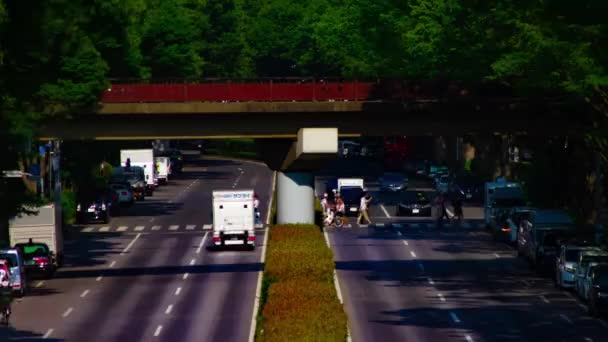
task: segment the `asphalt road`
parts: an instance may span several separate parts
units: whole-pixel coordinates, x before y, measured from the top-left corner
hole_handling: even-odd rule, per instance
[[[255,189],[259,196],[262,218],[266,217],[267,205],[271,195],[272,172],[264,166],[245,162],[206,158],[185,166],[183,175],[157,190],[154,195],[126,210],[107,225],[95,224],[76,228],[67,235],[65,266],[50,280],[32,280],[30,294],[14,303],[10,328],[0,328],[0,340],[7,341],[48,339],[58,341],[192,341],[211,340],[246,341],[249,337],[259,272],[262,268],[261,257],[265,228],[257,227],[255,251],[234,250],[212,251],[204,247],[211,242],[211,191],[217,189]]]
[[[604,341],[608,340],[608,324],[604,321],[587,316],[585,306],[569,292],[557,290],[550,279],[537,276],[510,246],[494,242],[483,229],[481,219],[468,220],[463,226],[446,225],[440,232],[430,219],[382,218],[377,204],[371,209],[373,216],[378,216],[374,225],[361,227],[355,224],[349,228],[327,229],[327,238],[334,252],[339,285],[348,317],[352,341]]]

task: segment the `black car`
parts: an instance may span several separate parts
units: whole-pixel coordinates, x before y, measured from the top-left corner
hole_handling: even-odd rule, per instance
[[[340,195],[345,205],[345,211],[346,215],[358,215],[360,206],[361,199],[363,195],[364,191],[361,187],[341,187],[340,191]]]
[[[47,244],[36,242],[30,242],[28,243],[19,243],[15,245],[15,248],[19,249],[23,256],[26,272],[34,274],[40,274],[47,278],[51,277],[57,267],[57,264],[55,256],[51,251]]]
[[[107,189],[108,190],[98,191],[91,193],[84,194],[80,196],[81,200],[77,203],[77,220],[81,223],[87,223],[91,221],[100,221],[104,223],[108,223],[112,215],[117,213],[119,206],[118,196],[114,191]]]
[[[432,216],[432,206],[430,201],[428,197],[424,192],[414,191],[405,191],[400,203],[398,204],[397,213],[398,216]]]
[[[591,277],[592,286],[589,295],[589,311],[591,315],[596,316],[608,313],[608,265],[599,265],[594,268]]]

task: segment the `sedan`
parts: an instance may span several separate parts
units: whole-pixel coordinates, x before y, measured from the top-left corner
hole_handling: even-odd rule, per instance
[[[21,250],[24,258],[25,269],[29,272],[38,274],[42,274],[45,278],[49,278],[53,273],[57,267],[54,254],[50,249],[46,243],[30,242],[28,243],[19,243],[14,246]]]
[[[26,282],[25,267],[24,260],[19,250],[15,248],[9,248],[0,250],[0,260],[6,260],[10,266],[9,272],[11,279],[11,286],[14,292],[16,292],[20,296],[24,296],[26,288]]]
[[[119,204],[131,206],[134,202],[134,196],[132,188],[129,183],[111,183],[108,187],[117,193],[118,199]]]
[[[401,201],[398,206],[397,213],[398,216],[432,216],[432,206],[430,201],[424,192],[419,192],[409,191],[402,194],[404,195]]]
[[[406,190],[408,186],[408,179],[403,175],[399,173],[386,173],[379,179],[380,183],[381,190],[386,190],[394,192]]]

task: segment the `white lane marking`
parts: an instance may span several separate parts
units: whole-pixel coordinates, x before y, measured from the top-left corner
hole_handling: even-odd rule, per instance
[[[336,270],[334,270],[333,273],[334,283],[336,290],[337,295],[340,303],[342,304],[344,303],[341,291],[339,284],[339,282]]]
[[[206,238],[207,240],[208,232],[206,232],[201,240],[201,241],[196,251],[197,254],[201,254],[200,253],[205,244]]]
[[[159,325],[156,329],[154,333],[154,337],[158,337],[160,334],[162,330],[163,326],[161,325]]]
[[[179,295],[182,289],[181,287],[178,287],[175,292],[176,297],[178,295]]]
[[[407,240],[403,240],[403,244],[407,246],[409,245],[409,244]]]
[[[454,322],[455,323],[461,323],[461,321],[457,315],[453,312],[449,312],[450,316]]]
[[[608,328],[608,322],[605,321],[600,319],[601,320],[598,320],[600,323],[604,328]]]
[[[103,278],[103,276],[98,276],[96,279],[97,282],[101,281]]]
[[[402,228],[402,225],[398,223],[395,223],[391,225],[395,228]]]
[[[44,283],[44,281],[40,281],[34,286],[37,288],[41,287]]]
[[[368,224],[359,224],[359,227],[362,228],[367,228],[368,226]]]
[[[264,225],[260,223],[261,224],[256,224],[253,226],[257,229],[265,228],[264,227]]]
[[[500,258],[500,255],[496,253],[494,253],[494,254],[496,258]]]
[[[204,230],[208,230],[212,228],[212,224],[204,224],[203,227]]]
[[[110,228],[109,226],[106,226],[102,227],[98,230],[101,232],[107,232],[111,229]]]
[[[257,322],[257,317],[259,309],[262,286],[263,271],[259,271],[258,276],[256,288],[256,295],[254,301],[254,309],[252,313],[249,337],[248,342],[254,342]],[[260,263],[264,265],[266,254],[266,248],[268,241],[268,231],[266,231],[264,235],[264,239],[262,247]],[[275,180],[276,178],[276,170],[274,173]]]
[[[119,227],[118,227],[116,231],[121,232],[123,232],[129,229],[128,228],[127,226],[121,226]],[[100,230],[101,232],[101,229]]]
[[[192,259],[190,262],[190,264],[191,266],[195,264],[195,259]]]
[[[397,231],[397,235],[402,236],[402,233],[399,231]]]
[[[378,223],[374,225],[377,227],[383,227],[386,225],[383,223]]]
[[[82,298],[83,298],[89,293],[89,289],[87,289],[79,296]]]
[[[548,304],[550,304],[550,302],[544,295],[540,295],[542,296],[539,296],[542,301]]]
[[[143,231],[145,228],[145,226],[137,226],[133,229],[136,231]]]
[[[186,280],[188,278],[189,274],[189,272],[188,274],[187,272],[183,274],[183,280]]]
[[[83,229],[82,228],[82,232],[92,232],[94,228],[95,227],[87,227]]]
[[[141,233],[138,233],[134,238],[125,248],[120,254],[123,255],[129,250],[141,235]]]
[[[159,225],[156,225],[152,226],[151,230],[153,231],[157,231],[161,229],[161,226]]]
[[[411,251],[410,252],[411,256],[414,258],[416,258],[417,257],[415,252]]]
[[[116,262],[117,261],[112,261],[110,265],[108,266],[111,268],[115,266]]]
[[[50,336],[54,331],[54,329],[50,328],[52,329],[50,329],[44,334],[42,338],[44,339],[48,339]]]
[[[473,338],[469,335],[465,335],[465,340],[466,338],[467,342],[473,342]]]
[[[63,314],[62,317],[64,317],[64,318],[68,316],[73,310],[73,308],[72,307],[68,308]]]
[[[186,228],[186,230],[194,230],[196,227],[196,225],[187,225]]]
[[[328,235],[327,231],[324,231],[324,235],[325,241],[327,246],[330,247],[330,244]]]
[[[589,308],[585,305],[581,303],[578,303],[578,306],[582,308],[583,310],[587,311],[588,309]]]
[[[173,306],[172,304],[168,306],[165,312],[165,314],[170,314],[171,310],[172,311]]]
[[[169,230],[174,231],[179,229],[179,225],[170,225],[169,228]]]
[[[391,218],[390,214],[388,212],[382,203],[381,205],[380,203],[380,207],[386,216],[387,218]]]
[[[572,320],[570,318],[563,314],[558,315],[561,316],[559,317],[568,323],[571,324],[573,324]]]
[[[408,225],[412,228],[418,228],[419,226],[419,224],[417,223],[413,223]]]
[[[523,282],[525,286],[530,287],[531,285],[529,281],[525,280],[521,280],[522,282],[522,284]]]
[[[438,295],[439,299],[443,302],[447,301],[446,300],[444,296],[440,293],[436,294]]]
[[[435,284],[432,278],[429,278],[427,279],[429,284],[432,285],[434,285]]]
[[[586,342],[593,342],[593,340],[591,338],[587,337],[584,338]]]
[[[417,263],[417,267],[422,271],[426,270],[425,269],[423,264],[421,263]]]

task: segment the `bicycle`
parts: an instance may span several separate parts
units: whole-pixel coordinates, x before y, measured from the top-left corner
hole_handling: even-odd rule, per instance
[[[3,325],[8,326],[9,324],[9,320],[11,313],[11,309],[10,305],[12,301],[12,295],[10,287],[8,290],[2,290],[0,294],[0,302],[1,306],[0,315],[0,321]]]
[[[11,313],[10,305],[5,305],[1,313],[1,323],[6,326],[8,326]]]

